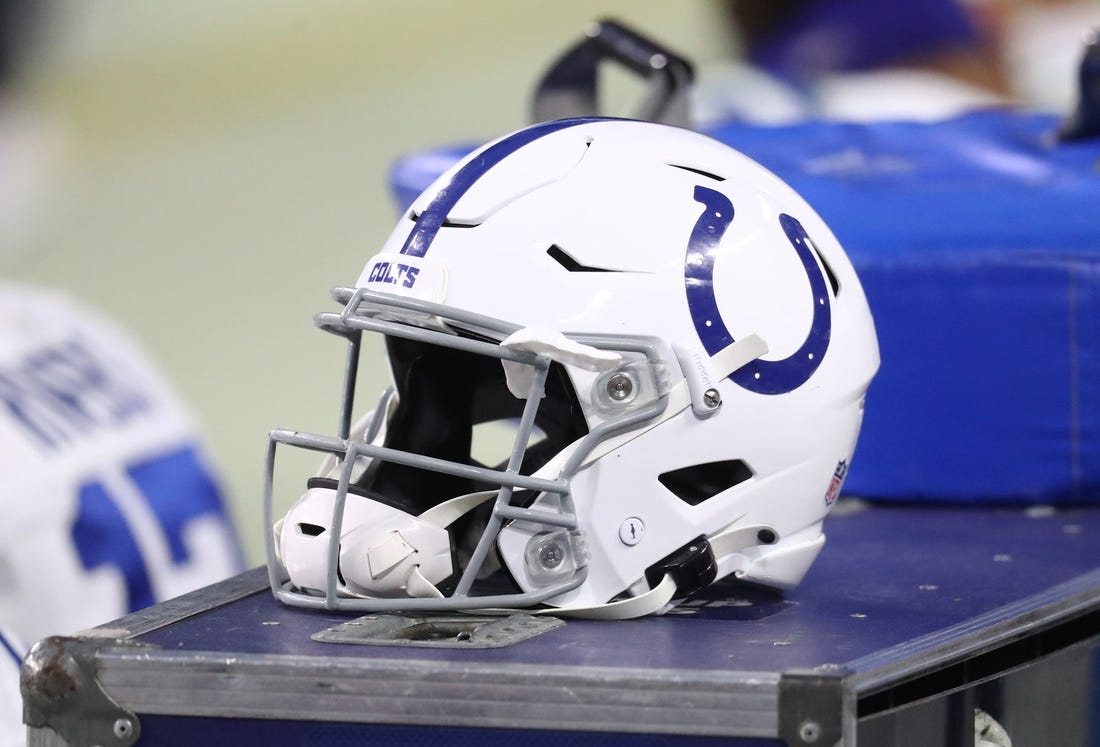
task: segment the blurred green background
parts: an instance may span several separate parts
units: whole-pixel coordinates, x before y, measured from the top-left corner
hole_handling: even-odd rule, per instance
[[[344,345],[312,328],[312,314],[330,307],[328,288],[352,283],[392,227],[396,213],[386,187],[387,170],[396,157],[443,144],[485,140],[526,124],[529,94],[542,69],[595,18],[621,18],[703,63],[728,57],[736,44],[717,4],[699,1],[519,2],[400,0],[290,2],[286,0],[192,0],[183,4],[116,0],[86,3],[54,3],[22,84],[23,104],[39,142],[33,227],[22,234],[2,267],[5,277],[61,288],[110,314],[142,342],[195,410],[223,473],[250,562],[262,560],[260,496],[267,432],[274,426],[333,432]],[[376,372],[366,385],[380,391],[385,380]]]

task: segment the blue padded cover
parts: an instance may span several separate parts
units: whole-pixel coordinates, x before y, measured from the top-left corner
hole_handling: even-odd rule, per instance
[[[1100,502],[1100,140],[1061,146],[1051,138],[1058,122],[1051,116],[988,110],[937,123],[807,123],[775,128],[732,123],[707,132],[770,168],[803,195],[828,223],[847,250],[865,287],[879,335],[883,365],[870,391],[858,453],[845,492],[882,500],[1027,503]],[[458,146],[400,159],[390,174],[394,195],[402,209],[469,148]]]

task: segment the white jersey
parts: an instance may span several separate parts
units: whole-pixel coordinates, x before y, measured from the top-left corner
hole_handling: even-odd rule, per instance
[[[0,284],[0,535],[0,624],[29,644],[49,635],[73,633],[239,572],[242,563],[239,545],[189,412],[135,343],[101,316],[59,294]]]
[[[26,728],[22,723],[22,710],[19,685],[19,670],[23,648],[22,644],[0,626],[0,747],[16,747],[26,744]]]

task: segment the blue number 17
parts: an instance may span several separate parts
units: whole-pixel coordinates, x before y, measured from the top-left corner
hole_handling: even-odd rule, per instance
[[[163,533],[174,566],[186,565],[191,555],[184,541],[184,531],[189,522],[201,516],[215,515],[229,524],[219,489],[193,447],[189,446],[127,466],[126,473],[141,494]],[[71,530],[72,539],[85,569],[90,570],[103,565],[115,566],[125,578],[128,611],[133,612],[157,601],[147,564],[132,531],[121,510],[101,481],[89,481],[78,488],[78,511]]]

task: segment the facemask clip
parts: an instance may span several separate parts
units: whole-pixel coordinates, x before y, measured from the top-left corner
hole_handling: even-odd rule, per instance
[[[590,555],[583,531],[559,529],[555,531],[538,534],[529,540],[525,552],[525,561],[530,579],[540,585],[546,585],[569,577],[579,569],[587,565]]]

